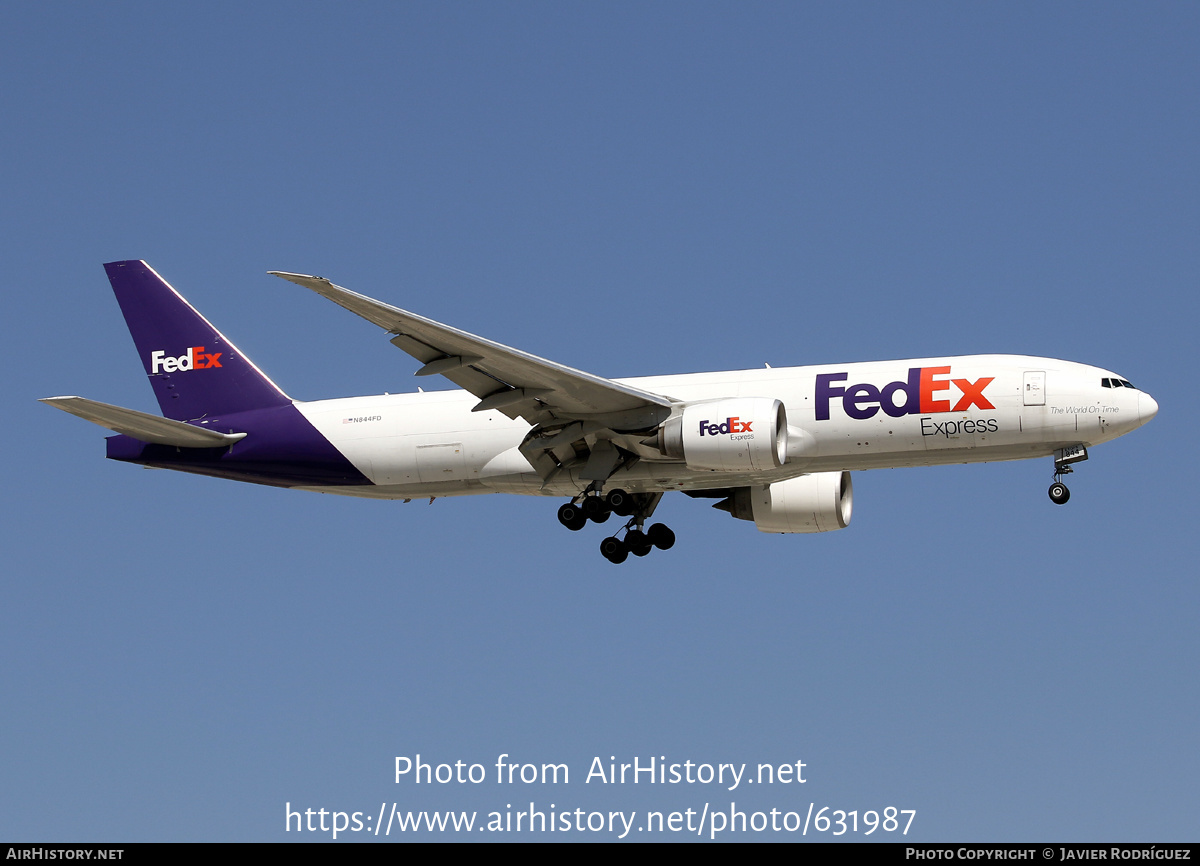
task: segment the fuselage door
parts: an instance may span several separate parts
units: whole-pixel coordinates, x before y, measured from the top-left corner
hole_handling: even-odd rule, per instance
[[[418,477],[422,483],[445,481],[454,481],[465,479],[468,475],[463,443],[446,443],[442,444],[419,445],[416,449],[416,461]]]
[[[1025,371],[1023,386],[1023,406],[1045,406],[1045,379],[1046,375],[1044,371]]]

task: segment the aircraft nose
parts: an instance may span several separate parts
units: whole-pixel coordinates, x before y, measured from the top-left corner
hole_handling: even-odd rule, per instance
[[[1138,401],[1139,417],[1142,424],[1146,423],[1155,417],[1158,411],[1159,407],[1156,401],[1149,395],[1144,392],[1140,392]]]

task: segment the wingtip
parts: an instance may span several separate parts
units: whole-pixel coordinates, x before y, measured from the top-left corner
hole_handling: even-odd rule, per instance
[[[331,284],[329,280],[321,276],[273,270],[267,272],[267,273],[297,284],[312,288],[306,283],[314,282]]]
[[[37,398],[39,402],[72,414],[74,414],[73,407],[78,406],[82,398],[74,395],[64,395],[51,397]]]

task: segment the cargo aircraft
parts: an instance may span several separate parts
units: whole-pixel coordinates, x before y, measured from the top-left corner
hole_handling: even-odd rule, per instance
[[[675,534],[661,522],[645,527],[666,491],[717,500],[713,506],[770,533],[808,533],[843,529],[852,518],[852,470],[1054,457],[1050,498],[1061,506],[1070,494],[1062,479],[1091,449],[1147,423],[1159,409],[1153,398],[1110,370],[1071,362],[1028,356],[980,355],[617,379],[602,378],[453,328],[336,286],[322,277],[272,271],[277,276],[311,290],[384,329],[391,343],[420,362],[417,377],[440,375],[461,389],[301,402],[291,399],[144,261],[120,261],[104,265],[164,417],[69,395],[42,401],[118,433],[106,439],[109,459],[281,487],[382,499],[433,498],[498,492],[566,498],[557,520],[571,531],[618,516],[626,522],[599,544],[603,556],[615,563],[674,545]]]

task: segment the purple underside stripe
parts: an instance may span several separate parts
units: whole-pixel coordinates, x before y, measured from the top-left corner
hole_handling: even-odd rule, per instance
[[[220,432],[245,432],[248,436],[228,448],[178,448],[166,445],[149,444],[125,435],[107,437],[107,457],[111,459],[245,481],[281,486],[334,485],[368,485],[372,483],[303,417],[294,405],[279,406],[220,416],[201,427]]]

